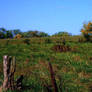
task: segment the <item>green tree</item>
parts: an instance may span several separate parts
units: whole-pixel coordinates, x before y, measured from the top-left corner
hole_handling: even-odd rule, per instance
[[[43,32],[39,32],[39,37],[48,37],[49,35],[47,33]]]
[[[12,30],[7,30],[6,33],[6,38],[13,38],[13,35]]]
[[[67,32],[59,32],[57,33],[56,33],[53,35],[51,36],[70,36],[71,34]]]
[[[38,37],[39,32],[37,31],[29,31],[26,33],[25,34],[27,38],[34,37]]]
[[[13,29],[14,36],[18,34],[22,34],[22,33],[19,29],[15,29],[14,31]]]
[[[5,38],[6,30],[5,28],[0,28],[0,39],[4,39]]]

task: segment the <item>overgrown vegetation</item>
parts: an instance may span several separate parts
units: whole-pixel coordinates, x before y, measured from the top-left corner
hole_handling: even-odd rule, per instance
[[[84,24],[83,29],[81,29],[81,31],[83,35],[73,36],[70,34],[66,32],[59,32],[51,36],[49,36],[49,34],[43,32],[37,31],[32,31],[22,32],[19,30],[7,30],[3,28],[0,29],[0,85],[2,85],[3,79],[3,62],[2,57],[5,55],[14,56],[16,57],[17,65],[15,75],[15,79],[19,78],[17,77],[21,75],[25,76],[24,77],[23,84],[23,90],[22,88],[21,92],[51,92],[57,89],[60,92],[92,92],[92,22],[87,23],[89,24]],[[14,92],[19,92],[15,90]],[[56,89],[55,89],[55,85],[56,87]],[[52,77],[52,82],[51,80]],[[49,61],[49,65],[48,63]],[[53,66],[53,70],[52,68]]]
[[[90,91],[92,88],[92,44],[91,42],[87,42],[87,44],[85,41],[81,43],[79,43],[79,39],[80,37],[77,36],[77,37],[70,36],[65,38],[65,45],[63,44],[63,40],[61,40],[61,37],[57,37],[37,38],[26,39],[22,39],[14,40],[16,39],[4,40],[0,40],[0,80],[3,80],[3,68],[2,59],[3,55],[8,55],[17,57],[16,58],[17,67],[16,69],[15,76],[15,80],[18,76],[23,75],[24,77],[23,83],[24,89],[21,91],[24,92],[46,92],[44,91],[48,92],[47,89],[48,87],[48,89],[53,91],[50,75],[48,67],[48,62],[50,62],[52,64],[55,75],[57,85],[59,92],[63,91],[61,92],[90,92]],[[58,46],[58,45],[68,47],[70,48],[70,50],[62,51],[53,51],[52,48],[57,45]],[[30,40],[30,44],[28,46],[27,42],[27,40],[29,44],[29,40]],[[45,41],[48,39],[50,39],[50,41]],[[2,84],[2,81],[0,81],[0,84]],[[24,40],[25,42],[27,44],[24,44]],[[85,39],[82,38],[84,41]],[[58,47],[60,49],[62,48],[60,47],[60,48]],[[60,43],[57,43],[58,42]],[[65,47],[62,47],[63,48]]]

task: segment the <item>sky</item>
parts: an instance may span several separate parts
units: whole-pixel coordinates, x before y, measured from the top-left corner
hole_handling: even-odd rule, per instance
[[[0,27],[3,27],[7,29],[19,29],[24,32],[25,31],[32,30],[36,30],[45,32],[51,35],[58,32],[66,31],[73,34],[73,35],[77,35],[80,34],[80,31],[83,26],[83,23],[85,23],[89,21],[92,21],[92,0],[0,0]]]

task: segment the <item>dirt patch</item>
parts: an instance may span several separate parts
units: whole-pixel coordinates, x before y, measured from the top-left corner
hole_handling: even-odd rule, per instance
[[[92,57],[91,57],[88,59],[92,61]]]
[[[51,49],[56,52],[66,52],[71,51],[71,48],[69,46],[61,45],[56,45],[51,48]]]

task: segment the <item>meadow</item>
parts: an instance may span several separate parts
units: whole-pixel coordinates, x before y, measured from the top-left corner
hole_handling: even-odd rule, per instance
[[[51,83],[50,73],[48,67],[48,63],[49,61],[52,65],[55,75],[56,81],[58,88],[59,92],[92,92],[92,42],[87,42],[83,41],[86,39],[81,38],[83,40],[81,40],[80,41],[80,37],[76,36],[72,36],[68,37],[65,37],[65,46],[67,46],[71,49],[68,51],[69,50],[63,51],[59,51],[60,48],[54,49],[52,49],[56,46],[61,45],[61,46],[63,45],[63,41],[61,37],[49,37],[39,38],[21,39],[6,39],[8,40],[2,39],[0,41],[0,85],[2,84],[3,76],[3,57],[4,55],[15,56],[16,58],[16,64],[15,80],[18,76],[23,75],[24,75],[24,77],[23,83],[24,89],[21,91],[24,92],[47,92],[47,86],[51,91],[48,92],[52,92],[53,92],[52,84]]]

